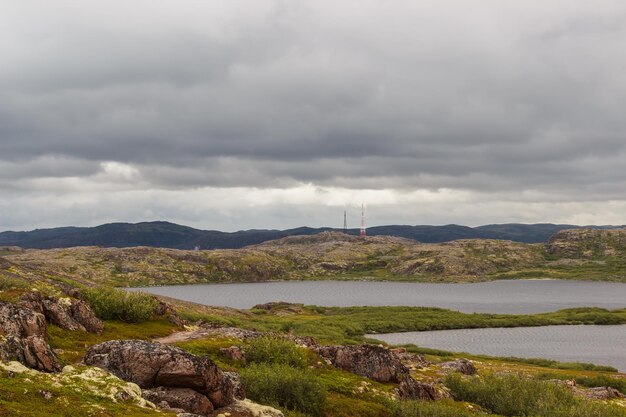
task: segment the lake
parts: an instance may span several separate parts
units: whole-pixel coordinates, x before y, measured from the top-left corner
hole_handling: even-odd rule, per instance
[[[274,301],[283,301],[324,306],[433,306],[465,312],[527,314],[552,311],[568,308],[593,306],[612,309],[626,308],[626,284],[620,283],[555,280],[504,280],[481,283],[445,284],[402,282],[335,281],[298,281],[226,284],[206,284],[152,287],[129,289],[143,291],[207,305],[240,308],[249,308],[254,305]]]
[[[519,328],[470,329],[367,335],[371,337],[392,344],[403,344],[410,343],[423,347],[491,356],[511,356],[529,358],[546,358],[564,362],[584,362],[612,366],[626,373],[626,325],[588,326],[574,326],[525,327]]]

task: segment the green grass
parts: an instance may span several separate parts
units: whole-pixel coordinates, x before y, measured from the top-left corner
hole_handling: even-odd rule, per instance
[[[467,408],[464,404],[455,402],[450,400],[443,400],[434,402],[414,401],[401,401],[392,405],[390,417],[476,417],[480,416],[484,417],[493,416],[492,414],[486,414],[483,412],[477,412]]]
[[[104,332],[100,335],[85,332],[64,330],[54,325],[48,325],[48,337],[50,345],[54,349],[60,349],[64,352],[59,355],[64,364],[72,364],[81,361],[88,346],[110,340],[121,339],[136,339],[149,340],[154,338],[166,336],[175,330],[175,326],[165,320],[156,320],[137,324],[134,324],[116,321],[105,321]]]
[[[604,372],[619,372],[616,368],[609,366],[590,364],[592,363],[574,362],[560,362],[548,359],[540,358],[530,358],[508,357],[498,357],[497,359],[502,361],[527,364],[548,368],[567,370],[595,371]],[[494,358],[480,355],[476,355],[475,357],[492,359]]]
[[[267,331],[280,332],[288,328],[292,333],[303,336],[312,336],[322,343],[359,343],[364,341],[366,334],[394,332],[439,330],[469,328],[511,327],[584,324],[626,324],[626,309],[616,310],[608,310],[596,308],[582,308],[563,310],[557,312],[528,315],[481,314],[469,314],[437,308],[423,307],[326,307],[306,306],[300,313],[289,315],[275,315],[262,311],[255,311],[251,314],[233,315],[226,317],[217,313],[205,314],[199,312],[182,314],[191,321],[201,319],[210,323],[223,324]]]
[[[19,289],[28,288],[28,284],[26,281],[14,278],[0,276],[0,291],[15,289]]]
[[[449,374],[445,382],[456,400],[465,401],[477,404],[497,414],[514,417],[521,416],[546,417],[626,417],[626,408],[598,402],[585,401],[574,395],[570,389],[554,383],[531,379],[513,374],[501,376],[489,375],[478,377],[464,378],[457,374]]]

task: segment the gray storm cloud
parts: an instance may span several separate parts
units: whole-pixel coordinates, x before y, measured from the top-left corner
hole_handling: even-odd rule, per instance
[[[541,2],[482,0],[472,2],[442,1],[210,1],[141,0],[124,2],[22,0],[0,4],[0,228],[73,222],[59,212],[76,209],[76,222],[173,217],[200,225],[209,211],[184,216],[181,209],[162,202],[172,192],[231,189],[231,194],[254,189],[290,190],[309,186],[344,190],[347,196],[358,190],[392,190],[399,198],[381,212],[381,218],[416,223],[413,202],[400,197],[415,190],[456,190],[459,197],[452,204],[467,202],[463,193],[472,193],[474,200],[490,202],[482,217],[459,213],[448,220],[462,223],[519,220],[615,221],[621,205],[604,217],[589,217],[585,202],[622,202],[626,181],[626,117],[626,5],[618,0]],[[533,208],[531,216],[501,216],[502,204],[529,202],[536,204],[570,204],[559,208]],[[113,209],[115,196],[130,189],[143,193],[126,215]],[[264,219],[286,218],[276,206],[291,204],[278,195],[254,226],[265,226]],[[29,221],[26,216],[43,217],[36,208],[44,200],[52,210],[43,220]],[[211,206],[210,217],[224,220],[225,212]],[[426,220],[446,223],[446,219],[422,211]],[[308,214],[294,217],[292,225],[307,223]],[[323,196],[310,204],[327,205]]]

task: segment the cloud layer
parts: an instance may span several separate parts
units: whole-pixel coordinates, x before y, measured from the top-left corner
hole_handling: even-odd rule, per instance
[[[502,221],[601,223],[624,223],[626,176],[626,52],[626,5],[620,1],[549,0],[542,2],[484,0],[474,1],[372,1],[281,0],[235,1],[113,0],[106,2],[25,0],[0,4],[0,230],[69,224],[95,224],[102,221],[177,220],[200,227],[227,229],[333,224],[345,205],[369,204],[373,223],[486,223]]]

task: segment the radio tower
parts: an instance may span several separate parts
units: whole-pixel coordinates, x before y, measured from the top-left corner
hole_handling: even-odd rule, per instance
[[[361,218],[360,236],[364,237],[366,236],[365,221],[364,209],[364,205],[362,203]]]
[[[344,210],[344,216],[343,227],[343,231],[346,235],[348,233],[347,222],[347,210]]]

